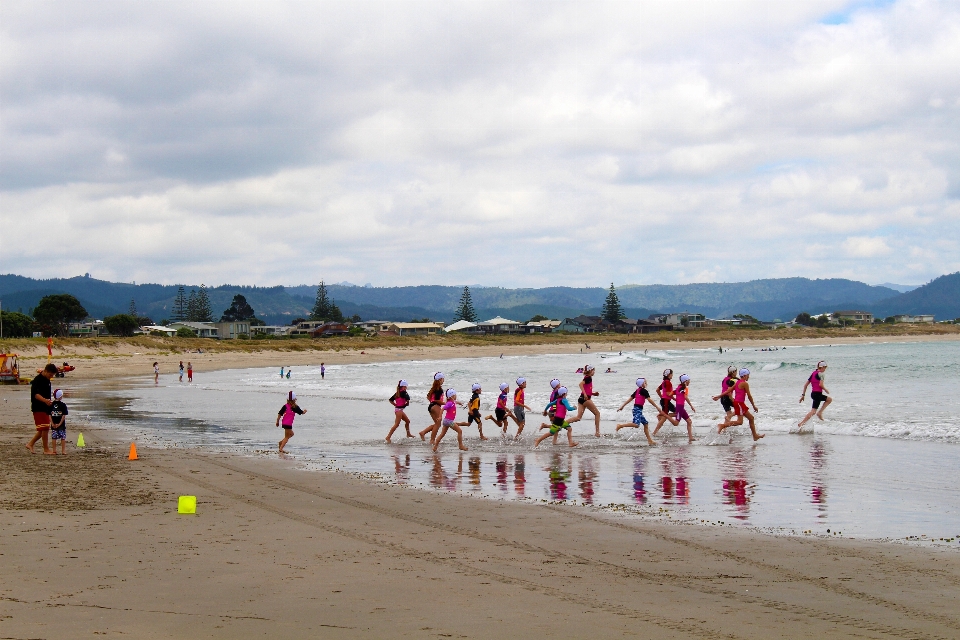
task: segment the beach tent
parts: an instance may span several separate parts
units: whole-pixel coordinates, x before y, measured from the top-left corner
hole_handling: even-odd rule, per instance
[[[464,320],[460,320],[444,328],[444,332],[462,331],[463,330],[475,329],[478,325],[474,323]]]
[[[18,355],[11,353],[0,353],[0,383],[10,383],[15,384],[19,383]]]

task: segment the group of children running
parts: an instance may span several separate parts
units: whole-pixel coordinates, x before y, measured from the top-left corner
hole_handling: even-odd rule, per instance
[[[483,432],[484,420],[492,421],[503,434],[507,433],[510,419],[518,426],[513,440],[518,440],[524,431],[527,411],[532,409],[525,402],[527,380],[522,377],[516,379],[512,408],[508,406],[510,395],[510,384],[501,382],[493,415],[482,416],[480,408],[481,385],[475,382],[471,388],[472,395],[466,403],[458,401],[456,389],[444,389],[445,375],[438,371],[427,394],[428,410],[432,423],[417,434],[424,442],[430,434],[430,444],[435,452],[450,429],[456,432],[459,449],[465,451],[462,428],[476,423],[481,440],[489,439]],[[626,428],[643,428],[649,446],[657,446],[653,438],[667,422],[675,426],[685,421],[689,443],[695,440],[690,412],[697,412],[689,396],[692,377],[686,374],[679,375],[677,386],[673,384],[674,371],[668,368],[663,371],[662,380],[655,390],[660,403],[655,402],[647,388],[647,380],[641,376],[635,380],[636,387],[619,407],[618,412],[633,403],[632,421],[616,424],[616,431]],[[560,431],[566,431],[569,447],[575,447],[579,444],[573,439],[572,424],[581,420],[587,411],[593,413],[596,437],[600,437],[600,413],[592,398],[600,395],[593,387],[594,366],[587,365],[582,368],[583,378],[579,385],[580,393],[575,408],[568,400],[568,389],[557,377],[550,382],[551,392],[549,400],[541,413],[550,420],[541,424],[539,429],[548,431],[536,438],[535,447],[552,436],[556,445]],[[721,392],[712,399],[720,402],[725,412],[725,419],[717,425],[717,433],[747,423],[755,442],[765,436],[757,432],[755,414],[759,410],[751,392],[749,381],[751,373],[749,369],[730,366],[721,383]],[[825,362],[820,361],[804,386],[800,402],[805,400],[807,388],[811,387],[813,407],[797,426],[801,429],[814,414],[822,421],[824,410],[832,401],[824,384]],[[394,408],[394,422],[385,439],[388,444],[402,421],[408,438],[415,437],[410,429],[411,421],[405,412],[411,403],[407,380],[400,379],[394,394],[388,400]],[[293,435],[294,415],[307,413],[296,404],[296,396],[292,390],[277,417],[277,427],[283,423],[285,438],[279,442],[280,452]],[[657,414],[657,423],[652,433],[643,411],[645,405],[650,405]],[[457,421],[457,406],[466,408],[467,421]]]

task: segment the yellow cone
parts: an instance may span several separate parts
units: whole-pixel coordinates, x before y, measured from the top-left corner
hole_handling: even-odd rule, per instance
[[[84,438],[82,434],[82,432],[78,433],[78,437],[76,445],[78,447],[85,447],[85,443]]]
[[[197,500],[196,496],[179,496],[178,501],[178,514],[196,514],[196,504]]]

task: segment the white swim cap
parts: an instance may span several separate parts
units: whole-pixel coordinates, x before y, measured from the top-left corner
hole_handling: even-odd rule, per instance
[[[436,372],[434,376],[434,380],[437,381],[444,380],[445,378],[444,374],[441,372]]]
[[[481,390],[481,386],[480,383],[474,383],[471,388],[471,390],[475,392]]]
[[[640,377],[636,379],[636,386],[638,387],[642,387],[646,382],[645,378]]]
[[[673,370],[668,368],[663,371],[663,377],[665,377],[665,378],[673,374]]]
[[[296,400],[297,396],[296,395],[293,391],[289,391],[288,396],[288,400],[292,401]]]
[[[408,386],[408,384],[406,380],[401,379],[398,384],[398,387],[404,387]]]
[[[595,367],[593,365],[589,365],[589,364],[584,366],[584,372],[593,371],[595,370]]]
[[[508,389],[509,387],[510,386],[506,383],[502,383],[499,385],[499,389],[502,391],[504,391]]]
[[[728,367],[727,371],[728,375],[735,375],[737,374],[737,370],[736,366],[732,365]]]
[[[526,378],[522,377],[520,377],[516,379],[516,383],[518,387],[526,382]]]
[[[552,389],[556,389],[560,384],[560,380],[555,378],[550,381],[550,385]]]
[[[58,400],[62,399],[63,395],[63,391],[60,389],[56,389],[54,393],[54,397],[57,401]]]
[[[684,383],[689,381],[690,380],[690,376],[686,374],[682,374],[679,379],[680,383]]]
[[[455,395],[456,395],[456,390],[452,388],[451,388],[446,391],[446,396],[448,399]]]
[[[825,362],[826,361],[819,361],[817,364],[817,368],[825,367],[827,366]]]
[[[738,371],[740,377],[744,377],[745,376],[750,375],[750,370],[746,368],[743,368]]]
[[[568,393],[568,389],[564,386],[559,386],[561,387],[557,388],[557,393],[559,397]]]

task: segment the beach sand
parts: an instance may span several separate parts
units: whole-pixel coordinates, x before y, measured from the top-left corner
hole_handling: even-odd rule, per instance
[[[196,450],[140,448],[140,461],[127,461],[128,444],[111,431],[69,422],[71,442],[82,429],[88,446],[63,457],[31,454],[22,446],[32,433],[26,388],[0,387],[0,451],[4,467],[0,497],[0,638],[60,638],[98,637],[167,638],[463,637],[826,638],[960,638],[960,554],[951,550],[816,537],[777,537],[721,526],[672,525],[571,505],[501,502],[374,483],[347,474],[299,471],[295,460],[221,455]],[[197,515],[176,514],[177,495],[197,495]]]

